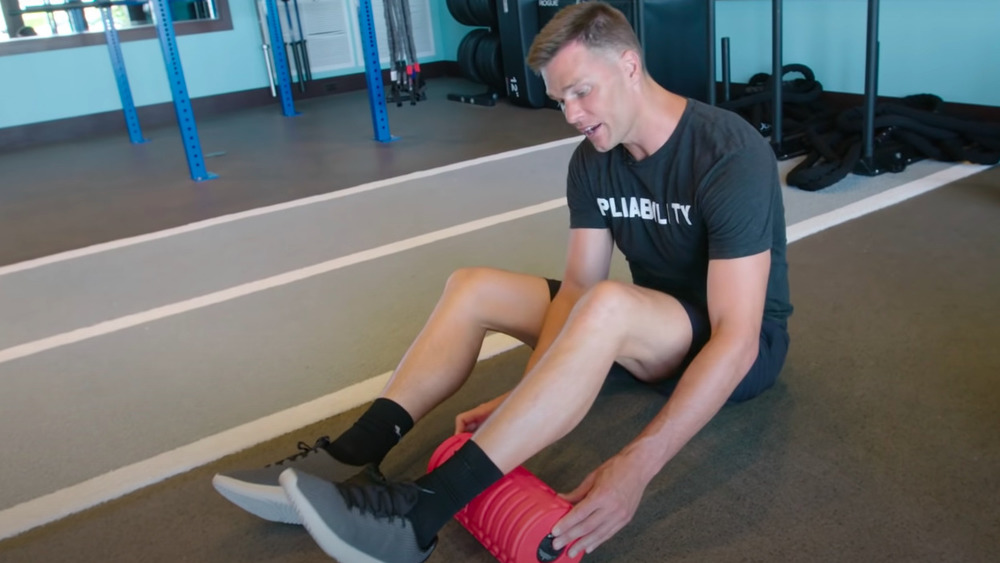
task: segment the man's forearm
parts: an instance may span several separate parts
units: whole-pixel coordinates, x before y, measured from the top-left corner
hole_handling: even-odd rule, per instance
[[[576,303],[586,290],[563,285],[548,307],[541,330],[532,353],[526,365],[525,373],[531,370],[537,362],[541,359],[563,327],[569,315]],[[509,391],[493,400],[497,406],[502,403],[510,393]]]
[[[526,366],[526,372],[531,370],[545,353],[561,330],[576,303],[587,290],[563,283],[547,310],[542,327],[533,352]]]
[[[756,348],[750,349],[750,342],[745,338],[720,336],[711,339],[693,360],[679,381],[670,398],[658,414],[634,440],[622,450],[621,454],[629,458],[642,468],[642,475],[649,481],[678,453],[683,446],[707,424],[721,408],[749,369],[756,355]]]

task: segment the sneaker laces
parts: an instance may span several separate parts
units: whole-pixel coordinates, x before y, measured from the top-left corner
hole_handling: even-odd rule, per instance
[[[369,484],[361,485],[346,483],[335,483],[349,509],[356,508],[363,513],[369,513],[378,518],[387,518],[390,523],[397,518],[404,521],[405,517],[417,502],[421,489],[415,483],[399,483]]]
[[[287,462],[291,462],[305,457],[321,449],[330,444],[329,436],[323,436],[317,440],[313,446],[310,446],[304,442],[301,441],[297,443],[298,452],[283,459],[269,465],[268,467],[272,466],[281,465]]]

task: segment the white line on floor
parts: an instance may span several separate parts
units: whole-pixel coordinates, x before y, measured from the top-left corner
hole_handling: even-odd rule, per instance
[[[130,328],[300,281],[342,268],[404,251],[439,241],[559,208],[565,206],[565,198],[558,198],[543,203],[480,219],[344,256],[324,262],[156,308],[136,313],[0,350],[0,364],[63,346]]]
[[[574,143],[579,143],[584,136],[573,137],[478,158],[396,177],[377,181],[330,193],[314,196],[218,217],[156,232],[99,244],[0,267],[0,276],[6,275],[64,261],[191,232],[245,219],[350,196],[406,182],[442,174],[490,162],[507,159]]]
[[[5,539],[156,483],[170,477],[209,463],[228,455],[290,432],[368,402],[377,395],[391,376],[391,371],[314,400],[239,426],[133,464],[112,471],[78,484],[23,503],[0,512],[0,540]],[[478,359],[483,360],[520,346],[520,342],[503,334],[491,334],[485,340]]]
[[[391,374],[386,373],[304,404],[202,439],[193,443],[9,508],[0,512],[0,540],[4,539],[113,499],[303,427],[338,414],[374,399]],[[958,165],[788,227],[788,242],[793,242],[850,220],[911,198],[989,168],[985,166]],[[465,229],[469,232],[489,225],[471,226],[531,210],[526,216],[565,205],[561,199],[428,234],[423,237],[440,236],[436,240],[461,233],[440,235],[453,229]],[[519,342],[504,335],[494,334],[486,338],[480,357],[484,359],[515,348]],[[410,239],[368,251],[372,253],[400,244],[409,249],[434,240],[412,243]],[[226,291],[277,280],[283,276],[276,276]],[[360,257],[363,253],[354,254],[355,263],[377,257],[371,256]],[[292,280],[261,287],[257,291],[298,280]],[[312,268],[305,268],[285,275],[305,272]],[[11,349],[0,352],[0,362],[5,361],[2,356]],[[382,250],[384,256],[398,250]],[[324,263],[328,265],[351,256]],[[210,296],[183,302],[190,303]],[[197,306],[205,306],[214,302],[205,302]],[[45,349],[64,344],[59,342]]]
[[[827,229],[831,227],[896,204],[958,180],[990,168],[989,166],[967,165],[956,165],[864,199],[826,213],[812,217],[787,228],[788,241],[792,242]]]

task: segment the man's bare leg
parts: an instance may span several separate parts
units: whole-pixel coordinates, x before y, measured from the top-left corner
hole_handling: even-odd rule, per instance
[[[548,284],[543,278],[486,268],[471,268],[457,271],[449,278],[442,296],[425,325],[402,359],[380,396],[398,403],[417,421],[460,388],[472,371],[487,331],[504,333],[534,347],[550,301]]]
[[[690,323],[681,303],[664,294],[616,282],[600,282],[579,300],[557,337],[502,404],[468,442],[437,468],[418,479],[414,485],[398,484],[375,485],[379,492],[346,492],[290,470],[281,475],[282,485],[297,509],[305,512],[310,533],[334,557],[346,556],[351,550],[337,533],[365,520],[400,533],[401,549],[418,560],[430,553],[437,532],[458,510],[502,476],[574,428],[591,406],[612,363],[617,360],[642,379],[651,379],[671,373],[686,355],[692,338]],[[427,369],[440,368],[433,355],[451,350],[447,344],[459,334],[449,334],[442,319],[432,321],[406,358],[386,394],[405,402],[419,414],[444,398],[464,381],[480,339],[489,325],[453,312],[448,299],[443,299],[439,312],[452,321],[465,320],[464,329],[473,334],[462,341],[468,354],[448,366],[452,371],[433,378]],[[355,500],[377,496],[393,499],[388,514],[366,504],[360,513],[351,508]],[[548,302],[547,290],[539,302],[537,325],[525,327],[523,333],[539,332]],[[415,385],[429,379],[440,380],[430,391],[418,389]],[[379,531],[373,542],[387,542]],[[503,299],[482,310],[504,305]],[[458,311],[469,310],[457,303]],[[485,293],[496,297],[497,290]]]
[[[268,520],[293,523],[300,520],[279,483],[279,473],[290,467],[332,482],[343,482],[361,475],[379,480],[381,476],[373,469],[416,421],[459,388],[472,370],[487,330],[503,332],[534,346],[550,301],[548,284],[541,278],[489,269],[462,269],[452,275],[432,315],[400,363],[383,393],[352,426],[333,441],[322,438],[312,448],[301,448],[295,455],[266,467],[231,471],[213,477],[213,485],[225,497],[245,510]]]
[[[662,293],[616,282],[601,282],[581,299],[568,319],[563,330],[545,354],[503,403],[474,435],[473,439],[505,474],[569,432],[580,422],[593,403],[613,362],[617,361],[641,379],[651,381],[667,377],[678,367],[690,348],[693,333],[686,311],[676,299]]]

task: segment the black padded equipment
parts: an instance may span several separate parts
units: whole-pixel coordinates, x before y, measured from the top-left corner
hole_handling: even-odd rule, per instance
[[[708,84],[710,71],[709,58],[710,49],[709,6],[705,0],[606,0],[606,2],[623,13],[632,26],[642,46],[645,63],[651,77],[667,89],[677,94],[707,102],[709,98]],[[547,100],[543,81],[527,67],[525,59],[532,43],[539,30],[562,8],[577,3],[581,0],[498,0],[497,8],[508,94],[513,103],[530,107],[553,106]]]
[[[534,108],[545,107],[547,99],[543,80],[526,65],[526,58],[532,42],[540,29],[538,14],[538,0],[497,0],[497,23],[500,36],[501,56],[503,63],[505,88],[509,100],[514,104]]]
[[[643,0],[639,7],[639,30],[648,72],[660,85],[676,94],[707,102],[709,98],[707,83],[709,76],[709,6],[705,0]]]

